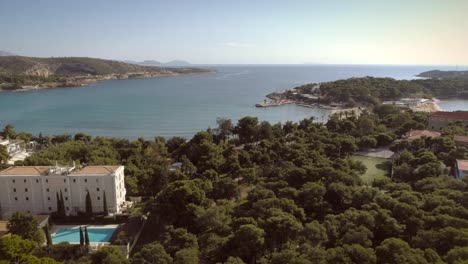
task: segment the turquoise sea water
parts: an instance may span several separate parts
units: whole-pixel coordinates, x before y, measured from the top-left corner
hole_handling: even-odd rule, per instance
[[[246,115],[255,116],[262,120],[273,122],[297,121],[314,116],[318,120],[326,120],[329,110],[307,108],[293,105],[267,108],[255,108],[255,103],[263,101],[268,93],[294,87],[305,83],[329,81],[346,78],[367,76],[388,77],[399,79],[410,79],[420,72],[435,69],[453,70],[454,67],[426,66],[396,66],[316,65],[296,65],[294,66],[200,66],[215,69],[218,73],[147,79],[116,80],[102,81],[87,87],[65,88],[20,92],[0,92],[0,128],[9,123],[14,125],[18,131],[48,134],[71,134],[82,132],[96,136],[136,138],[141,136],[145,138],[178,136],[189,137],[197,132],[216,125],[216,119],[222,117],[236,120]],[[455,107],[468,107],[464,102]]]
[[[80,243],[80,235],[79,228],[59,228],[56,233],[52,235],[53,244],[62,243],[60,242]],[[88,228],[89,239],[91,243],[95,242],[108,242],[112,236],[116,228]]]

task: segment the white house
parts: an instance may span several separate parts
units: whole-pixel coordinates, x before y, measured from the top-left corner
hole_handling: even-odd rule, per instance
[[[92,202],[93,212],[102,212],[104,209],[103,200],[105,195],[109,213],[120,213],[125,200],[126,192],[124,182],[124,166],[101,166],[69,167],[25,166],[13,166],[0,172],[0,201],[1,211],[3,215],[8,216],[17,211],[34,214],[51,213],[57,211],[57,194],[62,194],[67,214],[75,214],[86,211],[85,201],[86,195],[89,191]]]
[[[17,153],[25,149],[25,142],[22,140],[14,140],[4,139],[0,138],[0,145],[2,145],[6,147],[7,151],[10,155],[13,154]]]

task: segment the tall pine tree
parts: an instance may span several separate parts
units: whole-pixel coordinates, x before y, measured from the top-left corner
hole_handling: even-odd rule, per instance
[[[60,207],[59,214],[61,218],[62,216],[62,218],[66,216],[65,205],[62,192],[60,189]]]

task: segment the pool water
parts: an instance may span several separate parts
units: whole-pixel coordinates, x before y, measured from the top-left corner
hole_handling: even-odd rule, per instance
[[[52,236],[53,244],[62,243],[60,242],[80,243],[80,233],[79,228],[59,228]],[[88,228],[88,234],[90,243],[104,242],[108,242],[112,236],[116,228]],[[83,236],[84,234],[84,227],[83,229]]]

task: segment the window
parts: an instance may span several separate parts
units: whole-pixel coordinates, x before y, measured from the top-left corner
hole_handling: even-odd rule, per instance
[[[100,191],[99,187],[98,189],[97,187],[97,191]]]
[[[46,179],[46,183],[48,183],[48,179]]]
[[[99,182],[99,179],[96,179],[96,182]]]
[[[16,188],[13,188],[13,192],[16,192]]]
[[[87,182],[87,179],[84,179],[85,182]]]
[[[97,200],[100,200],[100,196],[99,197],[98,195]]]
[[[64,191],[67,192],[67,188],[65,188]]]
[[[25,188],[25,192],[28,192],[28,188]]]
[[[69,211],[69,207],[66,207],[66,210]]]
[[[24,183],[28,182],[26,181],[28,180],[24,179]]]
[[[68,201],[68,197],[64,197],[66,198],[64,199]]]
[[[19,200],[17,199],[19,198],[15,197],[15,201]]]
[[[76,179],[73,179],[73,182],[76,183]]]
[[[39,181],[40,180],[36,179],[36,183],[39,183]]]
[[[15,180],[13,178],[12,182],[15,183]]]
[[[50,197],[46,198],[50,201]]]
[[[53,210],[52,209],[52,207],[48,207],[49,211]]]
[[[29,201],[29,197],[26,197],[26,201]]]
[[[48,188],[45,190],[48,192],[51,190]]]

